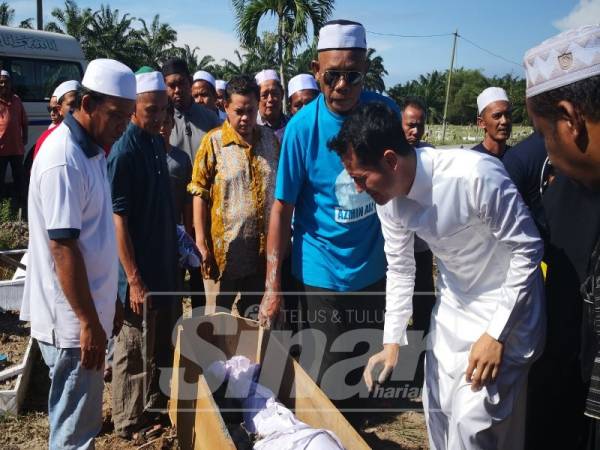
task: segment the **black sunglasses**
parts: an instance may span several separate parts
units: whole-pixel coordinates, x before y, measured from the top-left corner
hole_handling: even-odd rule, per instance
[[[328,70],[323,73],[323,80],[325,84],[332,88],[336,86],[339,82],[340,78],[344,78],[347,83],[354,86],[360,84],[363,80],[364,76],[362,72],[356,71],[348,71]]]
[[[59,112],[61,108],[60,106],[55,106],[53,107],[47,106],[47,110],[49,113],[52,112]]]

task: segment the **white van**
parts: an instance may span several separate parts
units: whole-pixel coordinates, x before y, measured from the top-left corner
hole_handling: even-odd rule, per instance
[[[26,155],[31,151],[40,135],[50,125],[50,118],[47,108],[50,96],[57,85],[64,81],[74,79],[81,81],[86,65],[84,55],[79,42],[71,36],[55,33],[2,26],[0,26],[0,68],[6,70],[10,73],[14,90],[23,102],[29,120],[28,139]]]

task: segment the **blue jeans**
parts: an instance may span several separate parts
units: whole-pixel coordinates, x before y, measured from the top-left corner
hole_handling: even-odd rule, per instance
[[[48,405],[50,431],[49,450],[67,450],[94,449],[94,439],[101,429],[102,415],[103,370],[88,370],[81,367],[80,348],[58,348],[50,344],[38,341],[43,358],[50,370],[51,384]]]

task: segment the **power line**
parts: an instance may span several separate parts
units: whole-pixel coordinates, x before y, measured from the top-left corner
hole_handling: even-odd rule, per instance
[[[383,33],[366,30],[369,34],[377,35],[382,36],[398,37],[407,38],[426,38],[437,37],[450,36],[454,34],[452,33],[437,34],[423,35],[408,35],[389,33]]]
[[[472,45],[482,51],[492,56],[519,67],[523,67],[521,64],[503,56],[485,48],[481,46],[469,39],[463,36],[464,35],[457,34],[458,37],[464,41]],[[406,38],[425,38],[440,37],[453,36],[454,33],[433,34],[423,35],[409,35],[390,33],[383,33],[371,31],[367,30],[367,33],[375,35],[384,36]]]
[[[503,60],[506,62],[513,64],[521,68],[523,68],[521,64],[509,59],[504,57],[485,48],[466,38],[462,35],[459,34],[458,37],[463,40],[481,50],[489,54],[490,55]]]

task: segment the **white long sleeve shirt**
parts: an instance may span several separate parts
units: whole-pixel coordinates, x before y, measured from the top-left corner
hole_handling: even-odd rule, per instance
[[[509,178],[501,162],[495,159],[470,150],[422,148],[416,151],[417,159],[415,179],[408,196],[395,198],[377,209],[385,240],[385,250],[388,261],[384,342],[406,344],[406,328],[412,312],[415,267],[413,245],[415,234],[427,243],[438,261],[438,301],[434,309],[429,343],[438,357],[451,353],[468,351],[472,345],[484,332],[505,343],[505,355],[519,360],[531,358],[543,345],[544,329],[543,285],[538,267],[543,253],[543,246],[534,223],[516,188]]]

